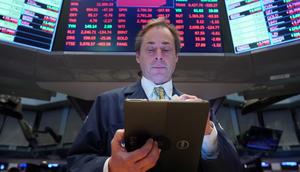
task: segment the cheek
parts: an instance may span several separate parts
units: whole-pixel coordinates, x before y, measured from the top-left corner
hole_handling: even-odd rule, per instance
[[[174,56],[168,57],[168,60],[167,60],[169,64],[173,66],[174,65],[177,63],[177,58],[174,58]]]
[[[145,69],[148,69],[150,66],[150,62],[144,59],[144,60],[140,62],[141,67]]]
[[[149,66],[152,62],[152,58],[148,57],[144,57],[143,61],[144,65],[148,65]]]

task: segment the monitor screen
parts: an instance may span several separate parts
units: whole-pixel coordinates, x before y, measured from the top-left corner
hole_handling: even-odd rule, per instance
[[[52,45],[54,38],[56,28],[62,3],[62,0],[24,0],[20,1],[10,0],[0,0],[0,40],[2,41],[11,43],[19,45],[24,45],[29,47],[36,48],[44,50],[51,51]]]
[[[225,0],[226,7],[231,33],[235,53],[240,53],[254,50],[265,47],[282,44],[293,41],[300,40],[300,4],[299,0]]]
[[[275,151],[277,148],[279,144],[280,139],[282,134],[282,131],[280,130],[271,129],[267,128],[252,126],[251,127],[251,128],[244,133],[245,134],[239,136],[238,139],[241,144],[247,148],[252,149],[260,150],[265,151]]]
[[[181,52],[193,52],[222,53],[223,51],[221,36],[219,8],[219,0],[132,0],[69,0],[67,4],[68,8],[67,20],[64,39],[64,51],[102,52],[134,52],[134,47],[135,37],[139,30],[151,19],[159,17],[165,17],[178,29],[181,36],[182,46]]]

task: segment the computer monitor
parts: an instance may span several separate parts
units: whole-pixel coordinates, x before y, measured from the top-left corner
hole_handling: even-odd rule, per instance
[[[300,44],[300,4],[299,0],[225,0],[226,7],[228,20],[231,32],[232,40],[233,45],[235,53],[240,53],[252,51],[272,46],[281,46],[296,41]]]
[[[238,137],[238,141],[246,148],[254,150],[267,151],[275,151],[277,148],[279,144],[280,139],[282,134],[282,130],[278,130],[261,127],[253,126],[251,126],[249,130],[248,130],[243,134],[239,136]]]
[[[180,38],[182,42],[182,48],[181,52],[190,53],[223,53],[223,48],[221,36],[220,16],[219,12],[220,0],[146,0],[142,1],[132,0],[92,0],[88,1],[84,0],[68,0],[66,3],[66,14],[64,14],[65,20],[63,32],[62,40],[57,42],[63,42],[62,51],[83,52],[134,52],[134,44],[136,35],[141,28],[151,19],[159,17],[164,17],[170,21],[179,30]]]
[[[4,0],[0,0],[0,42],[4,42],[12,44],[34,48],[49,51],[51,51],[57,25],[62,4],[62,0],[53,0],[49,1],[37,0],[11,1]]]

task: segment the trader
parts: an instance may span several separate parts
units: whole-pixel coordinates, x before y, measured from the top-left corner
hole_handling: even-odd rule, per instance
[[[169,24],[164,18],[159,18],[149,22],[137,35],[135,44],[136,54],[136,60],[140,67],[142,74],[142,78],[132,85],[106,92],[96,98],[95,102],[82,127],[72,147],[68,158],[69,170],[72,172],[108,172],[144,172],[154,168],[160,155],[160,150],[156,141],[152,139],[148,140],[143,147],[132,152],[127,152],[123,145],[124,135],[124,111],[123,103],[126,98],[159,99],[171,99],[176,96],[178,99],[190,101],[198,98],[195,96],[183,94],[174,87],[172,80],[172,76],[179,58],[178,56],[180,49],[180,41],[178,33],[174,26]],[[213,171],[211,172],[226,171],[234,172],[242,170],[238,155],[229,139],[224,135],[224,131],[212,121],[208,120],[206,125],[205,134],[202,146],[201,157],[199,164],[199,171]]]

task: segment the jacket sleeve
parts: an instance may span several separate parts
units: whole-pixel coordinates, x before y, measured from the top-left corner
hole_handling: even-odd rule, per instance
[[[201,159],[199,165],[200,171],[206,171],[221,172],[226,171],[235,172],[239,172],[243,171],[242,165],[240,161],[239,156],[232,142],[226,135],[224,131],[220,126],[216,118],[216,114],[220,106],[224,100],[224,98],[217,98],[219,99],[210,100],[211,119],[214,123],[218,133],[217,141],[218,147],[218,155],[216,159],[206,159],[208,160]]]
[[[83,125],[80,131],[69,152],[69,155],[67,159],[68,165],[68,170],[71,172],[81,172],[85,171],[94,172],[102,172],[104,164],[109,155],[108,152],[107,133],[106,126],[102,124],[106,122],[101,119],[101,115],[102,111],[101,106],[101,97],[98,97],[91,109],[90,112],[85,120]]]
[[[226,137],[224,131],[220,127],[218,123],[215,123],[218,133],[218,138],[217,136],[218,142],[218,157],[215,159],[209,159],[205,160],[201,159],[200,162],[200,166],[199,164],[200,171],[206,171],[221,172],[225,171],[236,172],[240,172],[242,171],[242,167],[237,151],[236,151],[234,146],[230,140]]]

